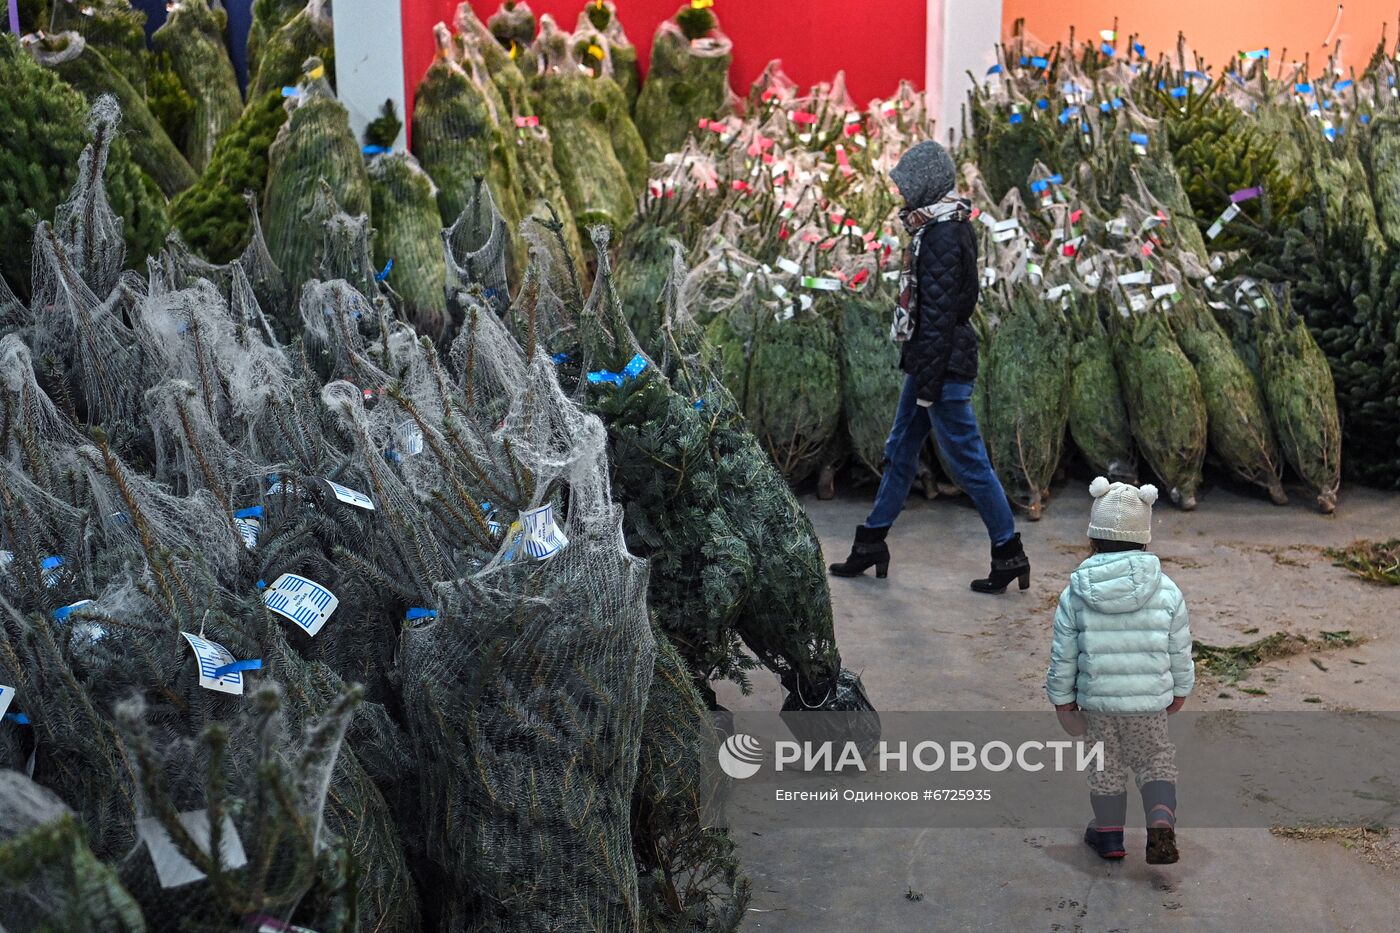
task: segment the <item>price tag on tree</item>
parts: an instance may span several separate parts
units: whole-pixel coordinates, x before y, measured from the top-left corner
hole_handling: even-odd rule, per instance
[[[195,654],[199,670],[199,685],[206,689],[237,695],[242,695],[244,691],[244,682],[241,670],[224,670],[237,662],[232,654],[221,645],[189,633],[182,632]]]
[[[174,844],[165,828],[157,818],[147,817],[137,820],[136,827],[139,838],[145,843],[151,856],[161,887],[169,889],[202,880],[207,876],[186,858]],[[236,869],[247,865],[246,854],[231,817],[225,814],[222,824],[219,856],[223,869]],[[202,809],[178,814],[179,823],[198,850],[207,856],[211,851],[211,835],[208,811]]]
[[[366,495],[356,490],[340,485],[326,478],[325,482],[339,501],[355,507],[374,512],[375,506],[372,500]]]
[[[264,594],[264,602],[270,610],[297,624],[312,638],[319,632],[338,606],[338,598],[330,591],[310,579],[292,573],[283,573]]]

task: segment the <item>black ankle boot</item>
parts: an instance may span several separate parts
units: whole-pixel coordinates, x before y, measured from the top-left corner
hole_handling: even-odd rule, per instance
[[[1007,543],[991,548],[991,565],[989,578],[975,580],[970,584],[973,590],[980,593],[995,594],[1003,593],[1011,581],[1019,578],[1019,588],[1024,591],[1030,587],[1030,564],[1022,546],[1021,537],[1018,532]]]
[[[840,577],[852,577],[862,575],[868,567],[875,566],[878,579],[887,577],[890,555],[885,541],[889,528],[872,528],[862,525],[857,527],[851,553],[844,562],[830,564],[829,571],[832,575]]]
[[[1092,847],[1100,857],[1106,860],[1118,860],[1124,858],[1126,854],[1124,843],[1124,832],[1121,826],[1114,828],[1100,828],[1092,821],[1086,829],[1084,839],[1085,843]]]

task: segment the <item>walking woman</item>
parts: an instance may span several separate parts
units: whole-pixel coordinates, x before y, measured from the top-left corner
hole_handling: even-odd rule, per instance
[[[879,578],[886,578],[890,557],[885,536],[904,506],[918,468],[919,454],[931,430],[956,483],[969,495],[981,515],[991,540],[991,568],[989,577],[971,582],[973,591],[1002,594],[1013,579],[1028,589],[1030,568],[1005,493],[990,464],[970,403],[977,371],[977,339],[970,322],[980,290],[976,237],[971,224],[971,203],[953,193],[957,169],[944,147],[932,141],[918,144],[904,155],[891,175],[907,205],[900,214],[909,236],[891,337],[901,344],[901,367],[906,377],[884,454],[884,470],[873,510],[859,528],[848,560],[830,566],[833,576],[858,576],[873,565]]]

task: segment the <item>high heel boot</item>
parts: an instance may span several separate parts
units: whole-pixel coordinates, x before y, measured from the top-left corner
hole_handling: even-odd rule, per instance
[[[876,576],[882,579],[887,577],[890,557],[886,539],[889,528],[872,528],[862,525],[857,527],[851,553],[844,562],[831,564],[829,568],[831,575],[841,577],[849,577],[860,576],[873,565],[876,569]]]
[[[973,581],[970,586],[977,593],[1002,594],[1012,580],[1019,580],[1019,588],[1024,591],[1030,587],[1030,564],[1022,546],[1021,537],[1018,532],[1008,542],[991,548],[990,577]]]

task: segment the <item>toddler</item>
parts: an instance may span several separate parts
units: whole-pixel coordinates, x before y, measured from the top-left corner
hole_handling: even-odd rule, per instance
[[[1161,569],[1159,559],[1145,550],[1151,539],[1152,507],[1158,492],[1151,484],[1140,488],[1099,477],[1089,487],[1094,500],[1088,532],[1094,553],[1073,572],[1056,609],[1046,693],[1063,719],[1082,715],[1087,741],[1104,743],[1104,770],[1090,773],[1090,800],[1094,815],[1084,839],[1104,859],[1121,859],[1125,856],[1123,828],[1127,809],[1126,773],[1131,770],[1142,798],[1147,827],[1146,861],[1151,864],[1173,864],[1179,857],[1175,838],[1176,780],[1175,748],[1168,739],[1167,715],[1181,709],[1194,684],[1191,637],[1184,597],[1174,582]]]

